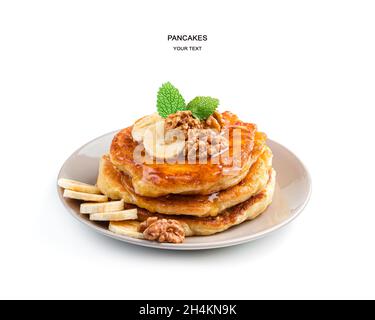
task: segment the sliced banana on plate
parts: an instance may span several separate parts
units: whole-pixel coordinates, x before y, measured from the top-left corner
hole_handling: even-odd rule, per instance
[[[136,221],[122,221],[120,222],[110,222],[109,226],[109,230],[117,234],[128,236],[134,238],[143,239],[143,233],[142,233],[138,231],[140,222]]]
[[[130,220],[134,220],[138,218],[137,213],[137,209],[129,209],[127,210],[110,212],[94,213],[89,216],[90,220],[95,221],[117,221]]]
[[[85,183],[70,179],[60,178],[58,181],[58,185],[63,188],[66,189],[74,191],[87,193],[94,194],[101,194],[100,190],[96,187],[96,186]]]
[[[83,214],[87,214],[102,213],[107,212],[120,211],[124,210],[124,200],[118,200],[120,201],[115,201],[96,203],[82,203],[80,206],[80,213]]]
[[[87,193],[74,191],[66,189],[65,188],[63,195],[63,197],[68,198],[79,200],[88,201],[102,202],[106,202],[108,201],[108,197],[104,195],[94,194]]]
[[[136,121],[133,127],[132,132],[132,136],[134,140],[138,142],[142,142],[144,137],[145,133],[149,127],[155,124],[155,123],[163,121],[163,119],[158,113],[154,113],[154,114],[149,115],[142,118]]]

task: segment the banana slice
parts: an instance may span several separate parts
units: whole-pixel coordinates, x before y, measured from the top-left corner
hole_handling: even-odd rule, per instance
[[[95,221],[119,221],[130,220],[134,220],[138,218],[137,211],[137,209],[127,209],[129,210],[110,212],[96,213],[90,214],[90,220]]]
[[[182,153],[185,148],[185,137],[183,132],[179,130],[170,130],[164,135],[164,121],[159,121],[153,125],[148,128],[145,133],[143,142],[146,152],[151,156],[155,158],[162,159],[175,159]]]
[[[100,213],[118,211],[124,210],[124,202],[125,201],[122,200],[118,201],[114,201],[98,203],[82,203],[80,207],[80,213],[83,214],[89,214]]]
[[[133,127],[132,132],[132,136],[134,140],[138,142],[142,142],[146,131],[148,128],[158,122],[163,121],[163,119],[158,113],[154,113],[154,114],[149,115],[142,118],[136,121]]]
[[[142,233],[138,231],[140,222],[136,221],[123,221],[121,222],[110,222],[109,226],[109,230],[117,234],[128,236],[134,238],[143,239],[143,233]]]
[[[63,197],[68,198],[79,200],[89,201],[100,202],[106,202],[108,201],[108,197],[104,195],[93,194],[80,192],[79,192],[66,189],[64,191]]]
[[[74,180],[62,178],[61,177],[58,181],[58,185],[64,189],[68,189],[74,191],[87,193],[96,194],[101,194],[100,190],[95,186]]]

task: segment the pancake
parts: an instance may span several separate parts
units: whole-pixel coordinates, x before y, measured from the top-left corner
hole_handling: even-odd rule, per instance
[[[131,177],[133,187],[136,194],[148,197],[156,197],[165,196],[169,194],[193,194],[208,195],[231,187],[237,184],[245,178],[251,166],[256,160],[252,155],[257,128],[255,124],[245,123],[241,121],[234,115],[229,112],[222,113],[224,123],[224,127],[228,129],[231,137],[234,129],[241,129],[241,139],[239,147],[241,148],[240,161],[234,166],[231,160],[233,154],[234,146],[233,139],[230,138],[229,149],[229,154],[225,157],[220,157],[220,162],[216,164],[208,162],[207,164],[175,164],[164,163],[160,164],[154,163],[153,164],[137,163],[133,157],[133,153],[138,144],[132,137],[132,126],[122,130],[113,138],[110,150],[110,160],[118,169]],[[259,138],[266,140],[265,135],[258,133]]]
[[[269,179],[266,186],[261,192],[244,202],[226,210],[221,214],[215,217],[200,217],[178,216],[168,216],[155,214],[143,209],[138,208],[138,219],[141,221],[132,221],[110,222],[109,226],[109,230],[115,233],[125,235],[129,234],[129,229],[133,231],[140,236],[143,234],[137,232],[140,222],[145,220],[150,217],[155,216],[162,218],[168,218],[177,220],[181,223],[185,231],[185,236],[197,236],[210,235],[224,231],[231,227],[243,223],[244,221],[254,219],[267,209],[272,200],[275,187],[275,178],[276,174],[274,170],[270,168],[269,173]]]
[[[272,152],[268,147],[264,147],[263,153],[259,156],[257,160],[251,167],[246,177],[237,185],[222,191],[209,195],[176,195],[174,194],[157,198],[145,197],[137,195],[133,189],[130,177],[115,168],[108,156],[103,156],[101,160],[97,182],[97,186],[102,193],[113,199],[122,199],[127,203],[133,204],[152,212],[157,212],[161,214],[201,216],[215,216],[226,209],[234,206],[245,201],[262,190],[267,183],[269,176],[268,172],[272,164]]]

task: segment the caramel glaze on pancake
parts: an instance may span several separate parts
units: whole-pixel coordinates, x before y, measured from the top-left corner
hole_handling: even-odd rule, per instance
[[[108,156],[103,156],[101,160],[98,177],[97,184],[101,192],[113,199],[124,199],[125,202],[133,204],[152,212],[156,212],[161,214],[203,216],[215,216],[224,210],[247,200],[264,188],[268,180],[268,172],[272,164],[272,151],[263,144],[263,148],[257,148],[261,154],[254,155],[258,159],[251,167],[246,177],[237,185],[222,191],[209,195],[170,195],[157,198],[145,197],[137,195],[132,187],[131,180],[127,175],[116,169],[110,161]],[[255,143],[261,143],[257,139]]]
[[[151,213],[144,209],[138,209],[138,220],[143,221],[150,217],[155,216],[162,218],[167,218],[174,219],[180,222],[184,228],[186,236],[199,236],[210,235],[224,231],[231,227],[243,223],[244,221],[254,219],[267,209],[272,200],[275,187],[275,171],[270,168],[268,183],[262,191],[248,200],[231,208],[226,210],[221,214],[215,217],[201,217],[179,216],[168,216]],[[110,222],[110,230],[115,231],[121,235],[121,227],[127,227],[129,223],[132,224],[138,224],[141,222],[133,221],[122,221],[118,222]],[[134,206],[129,205],[129,208]]]
[[[138,195],[150,197],[158,197],[170,194],[198,194],[205,195],[229,188],[239,183],[246,175],[255,160],[251,155],[253,149],[255,136],[257,130],[256,125],[242,122],[236,116],[229,112],[223,112],[224,126],[228,128],[231,134],[235,128],[241,129],[241,162],[238,169],[234,170],[231,161],[227,163],[228,158],[221,159],[220,164],[170,164],[166,163],[160,164],[138,164],[133,158],[133,154],[134,150],[137,146],[137,142],[133,140],[131,135],[132,127],[121,130],[113,139],[110,150],[110,160],[119,170],[127,174],[131,177],[134,190]],[[233,156],[233,139],[230,139],[229,152],[229,157]]]

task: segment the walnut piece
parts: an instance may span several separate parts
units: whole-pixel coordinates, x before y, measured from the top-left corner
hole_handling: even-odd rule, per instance
[[[213,115],[212,115],[206,120],[205,125],[206,128],[210,128],[219,131],[221,131],[224,125],[224,122],[222,116],[219,112],[215,111]]]
[[[152,224],[158,220],[158,217],[149,217],[149,218],[141,223],[139,227],[139,232],[143,232],[142,233]]]
[[[182,243],[185,238],[185,232],[181,224],[177,220],[169,219],[159,219],[156,217],[150,217],[145,221],[140,224],[140,232],[143,232],[144,238],[148,240],[156,240],[159,242],[178,243]]]
[[[178,112],[170,115],[166,118],[165,123],[165,131],[176,129],[181,129],[184,133],[186,138],[187,138],[189,129],[202,129],[203,127],[203,123],[198,119],[197,119],[193,116],[191,111],[180,111]]]
[[[190,129],[188,135],[188,139],[186,143],[185,150],[189,161],[194,161],[194,159],[199,159],[203,160],[209,157],[214,157],[227,150],[229,146],[229,141],[224,135],[217,131],[212,129]]]

